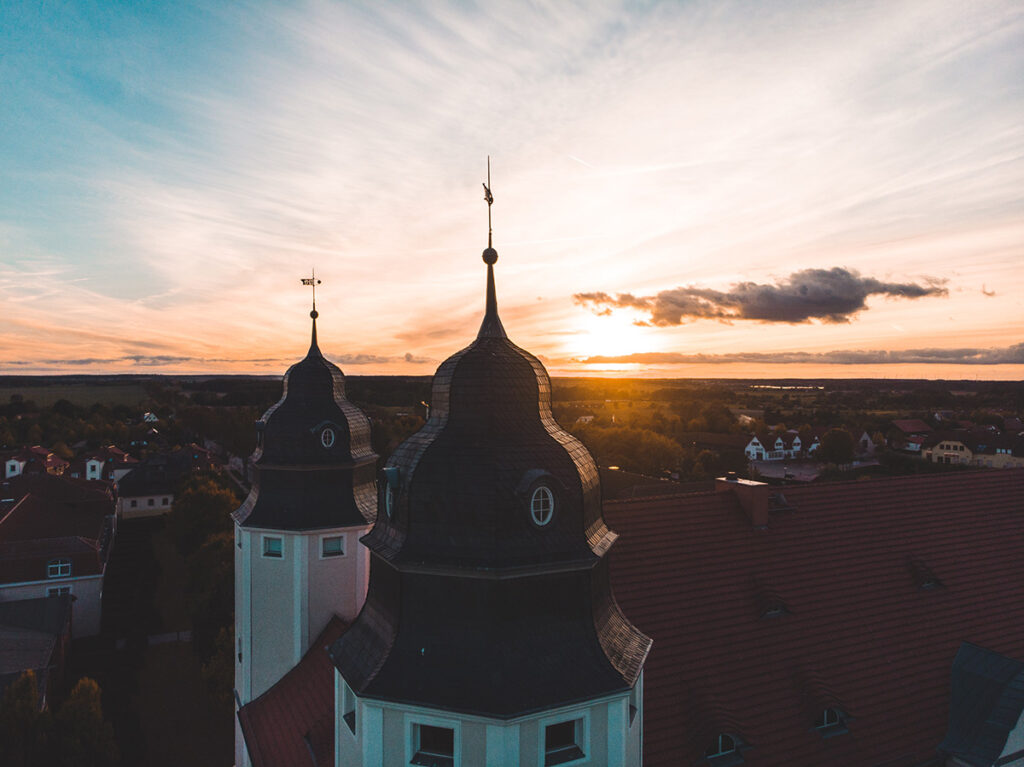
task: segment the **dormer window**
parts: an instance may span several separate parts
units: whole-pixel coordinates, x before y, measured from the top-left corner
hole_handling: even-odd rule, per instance
[[[331,448],[335,442],[335,433],[333,429],[329,427],[325,427],[320,434],[320,441],[324,448]]]
[[[825,707],[814,721],[814,728],[818,730],[823,737],[829,737],[847,732],[843,713],[839,709],[832,707]]]
[[[553,518],[554,510],[554,496],[551,490],[548,486],[542,484],[536,487],[531,495],[530,506],[530,511],[531,519],[536,526],[543,527],[549,524]]]
[[[739,751],[741,740],[736,736],[720,732],[715,738],[705,752],[705,758],[709,764],[717,766],[741,764],[743,759]]]
[[[50,561],[47,566],[47,578],[69,577],[71,574],[71,559],[56,559]]]

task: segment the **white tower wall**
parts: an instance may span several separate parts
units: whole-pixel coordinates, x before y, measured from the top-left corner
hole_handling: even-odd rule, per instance
[[[454,767],[545,767],[545,733],[548,726],[568,722],[576,723],[577,740],[582,756],[562,763],[565,767],[640,767],[642,763],[642,674],[631,692],[508,720],[498,720],[364,699],[354,696],[339,673],[335,672],[335,767],[405,767],[411,763],[416,752],[416,728],[420,725],[448,728],[454,731]],[[355,709],[354,733],[343,714]]]
[[[333,615],[352,622],[365,600],[369,574],[369,552],[357,542],[369,526],[338,528],[299,533],[291,531],[235,527],[235,612],[236,632],[235,687],[240,707],[260,696],[296,665]],[[341,537],[343,554],[324,556],[324,539]],[[236,766],[245,767],[249,762],[242,737],[236,737]],[[265,542],[267,538],[280,540],[281,557],[266,556]]]

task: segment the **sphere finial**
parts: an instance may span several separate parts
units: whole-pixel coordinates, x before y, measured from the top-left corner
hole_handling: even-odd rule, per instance
[[[319,315],[317,310],[313,309],[310,313],[310,317],[315,320],[316,319],[317,319]]]
[[[492,247],[487,247],[482,253],[482,258],[484,262],[489,265],[493,265],[498,259],[498,254],[496,250]]]

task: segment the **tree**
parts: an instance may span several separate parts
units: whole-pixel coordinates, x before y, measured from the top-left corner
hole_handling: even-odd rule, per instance
[[[59,708],[55,716],[56,743],[60,764],[77,767],[107,767],[120,761],[112,726],[103,717],[100,688],[94,680],[84,677],[77,683],[68,697]]]
[[[202,664],[201,673],[211,697],[220,707],[230,712],[233,700],[232,692],[234,683],[234,636],[232,627],[228,626],[222,628],[217,635],[215,642],[213,655],[206,662]]]
[[[853,460],[854,452],[854,439],[848,431],[836,428],[826,432],[821,441],[821,445],[815,453],[815,458],[826,463],[833,463],[839,465],[848,464]]]
[[[6,767],[42,767],[53,764],[51,745],[52,720],[48,712],[40,710],[38,682],[34,671],[24,671],[7,689],[0,704],[0,763]]]
[[[188,576],[186,588],[193,629],[193,649],[203,663],[207,661],[216,653],[216,643],[220,630],[233,625],[234,591],[234,575],[233,570],[234,540],[232,531],[225,531],[209,537],[186,561]]]
[[[207,538],[217,533],[231,529],[230,514],[238,507],[238,501],[234,492],[208,476],[199,475],[190,477],[183,487],[175,496],[171,512],[168,516],[168,532],[182,555],[187,557],[197,550]]]

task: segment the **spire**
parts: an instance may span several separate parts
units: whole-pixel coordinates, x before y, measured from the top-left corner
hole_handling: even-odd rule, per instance
[[[478,333],[478,338],[488,337],[508,338],[498,316],[493,266],[498,258],[498,253],[493,247],[493,233],[491,217],[491,207],[493,203],[493,197],[490,187],[490,159],[488,155],[488,164],[487,183],[483,184],[485,194],[484,198],[488,205],[488,246],[482,253],[483,260],[487,265],[487,278],[485,315]]]
[[[316,321],[318,315],[315,302],[315,293],[316,285],[321,284],[322,280],[315,278],[315,267],[310,278],[301,278],[301,284],[312,287],[312,308],[310,315],[312,320],[311,343],[307,356],[322,356],[318,346],[317,340]]]

